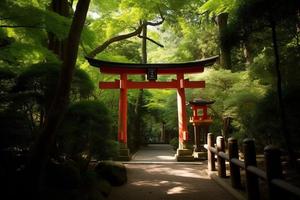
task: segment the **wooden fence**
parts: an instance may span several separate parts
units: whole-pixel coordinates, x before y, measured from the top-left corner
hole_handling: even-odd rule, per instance
[[[254,139],[245,139],[243,143],[244,161],[239,159],[239,152],[237,139],[231,138],[228,139],[228,154],[225,153],[225,139],[221,136],[216,137],[216,145],[214,142],[214,135],[210,132],[207,137],[207,145],[206,145],[208,156],[208,171],[216,171],[215,160],[215,155],[217,158],[217,173],[219,177],[224,178],[226,177],[226,166],[225,162],[228,161],[229,163],[231,184],[233,188],[240,189],[241,187],[241,179],[240,170],[245,169],[245,184],[248,200],[260,200],[259,179],[260,179],[266,182],[268,190],[269,198],[270,200],[281,199],[288,199],[289,197],[293,199],[300,199],[300,188],[297,187],[283,180],[283,177],[281,161],[281,153],[279,149],[271,145],[266,146],[264,150],[265,171],[257,167],[255,145]]]

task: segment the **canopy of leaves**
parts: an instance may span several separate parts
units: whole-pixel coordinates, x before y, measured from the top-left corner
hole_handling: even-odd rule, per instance
[[[233,12],[234,8],[235,9],[238,2],[239,1],[233,0],[209,0],[206,2],[198,9],[200,13],[209,12],[210,14],[210,16],[216,16],[222,13],[228,13]]]
[[[54,54],[50,51],[48,49],[45,43],[47,39],[47,33],[52,33],[61,40],[66,39],[70,24],[70,20],[51,11],[46,8],[48,2],[40,1],[40,4],[35,1],[18,1],[6,0],[0,2],[0,25],[1,31],[4,37],[11,40],[8,44],[0,48],[0,60],[11,63],[20,64],[29,64],[47,60],[58,62],[58,60]]]

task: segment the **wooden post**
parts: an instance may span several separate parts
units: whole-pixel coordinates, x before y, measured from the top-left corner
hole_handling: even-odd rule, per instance
[[[225,159],[218,155],[217,155],[218,171],[218,176],[224,178],[226,177],[226,170]],[[220,152],[225,152],[225,142],[223,137],[222,136],[218,136],[217,139],[217,150],[218,154]]]
[[[229,138],[228,141],[229,161],[230,159],[230,173],[231,183],[233,188],[241,188],[241,187],[240,168],[232,163],[231,160],[233,158],[239,159],[238,146],[238,144],[237,139],[233,138]]]
[[[255,200],[259,199],[259,186],[258,177],[255,175],[249,172],[247,169],[248,166],[257,166],[256,161],[256,157],[255,144],[254,139],[253,139],[248,138],[243,141],[244,154],[245,160],[244,158],[245,165],[246,183],[247,199],[250,200]]]
[[[267,177],[267,181],[269,189],[269,199],[273,200],[274,199],[284,199],[284,193],[278,188],[277,188],[271,184],[271,180],[274,179],[282,179],[282,168],[281,164],[280,155],[281,154],[279,149],[271,145],[267,145],[264,150],[265,164]]]
[[[188,137],[187,122],[186,103],[185,91],[184,86],[184,74],[182,73],[177,73],[177,80],[178,84],[177,93],[177,98],[178,116],[178,120],[179,138],[179,149],[186,149],[187,142],[189,138]]]
[[[197,124],[193,123],[194,131],[194,142],[195,146],[194,151],[196,152],[200,152],[201,150],[200,146],[201,142],[200,133],[200,126]]]
[[[121,145],[121,148],[127,148],[127,84],[126,86],[127,80],[127,74],[122,73],[121,75],[120,73],[120,88],[119,107],[119,125],[118,135],[118,139]]]
[[[120,76],[120,82],[119,89],[120,87],[119,107],[119,111],[118,130],[118,140],[120,145],[119,154],[118,160],[123,161],[129,161],[130,159],[130,153],[127,144],[127,111],[128,107],[127,102],[127,74],[125,73],[121,73]]]
[[[214,153],[210,151],[210,147],[214,147],[214,135],[212,133],[208,133],[207,139],[208,151],[207,149],[208,163],[208,171],[213,171],[217,170],[215,168],[215,155]]]

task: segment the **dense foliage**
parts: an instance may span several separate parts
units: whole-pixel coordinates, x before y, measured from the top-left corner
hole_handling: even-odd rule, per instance
[[[1,155],[11,151],[29,153],[47,125],[47,116],[55,111],[65,117],[58,121],[50,157],[61,164],[62,169],[75,166],[74,174],[87,172],[76,181],[91,180],[92,173],[86,169],[92,159],[104,160],[113,158],[117,154],[118,102],[119,94],[118,90],[100,90],[96,87],[99,81],[112,81],[119,77],[99,73],[98,69],[90,67],[84,56],[92,55],[96,58],[112,61],[140,63],[145,61],[152,63],[180,62],[196,60],[220,54],[220,61],[200,74],[194,74],[184,77],[193,80],[206,80],[206,87],[202,89],[186,89],[187,101],[197,98],[212,99],[216,102],[210,106],[209,113],[214,121],[210,129],[214,133],[237,137],[241,142],[244,137],[255,137],[260,151],[269,142],[289,151],[300,151],[299,128],[298,122],[300,117],[299,97],[300,91],[300,34],[299,1],[295,0],[284,1],[256,0],[187,0],[183,1],[163,0],[92,0],[80,39],[75,70],[66,77],[60,77],[65,68],[66,53],[73,50],[67,47],[66,42],[73,34],[69,33],[76,9],[76,3],[82,1],[54,0],[1,0],[0,5],[0,120],[1,130],[0,141]],[[177,146],[176,139],[178,132],[176,90],[130,90],[128,96],[128,144],[131,151],[135,151],[142,145],[148,142],[161,142],[161,131],[168,135],[165,141]],[[60,110],[51,107],[65,78],[71,81],[70,91],[65,90],[68,97],[66,109]],[[9,170],[8,177],[25,165],[24,160],[16,162],[13,168],[2,164],[9,162],[10,156],[1,156],[0,171]],[[142,43],[146,24],[147,33],[147,48]],[[174,76],[158,76],[159,80],[171,80]],[[229,128],[224,126],[226,118],[231,118]],[[131,80],[144,80],[139,76],[130,76]],[[190,126],[190,135],[194,131]],[[67,160],[61,161],[62,155]]]

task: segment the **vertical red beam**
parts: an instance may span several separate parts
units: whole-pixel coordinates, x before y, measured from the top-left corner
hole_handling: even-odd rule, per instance
[[[120,75],[120,88],[119,107],[119,119],[118,124],[119,122],[118,131],[118,138],[119,142],[124,144],[124,147],[128,147],[126,146],[127,144],[127,74],[123,73],[121,74]]]
[[[179,137],[179,141],[180,145],[179,148],[183,149],[183,143],[188,140],[187,123],[186,103],[184,84],[184,74],[182,73],[177,73],[177,80],[178,84],[177,93],[177,97],[178,115],[178,119]]]

